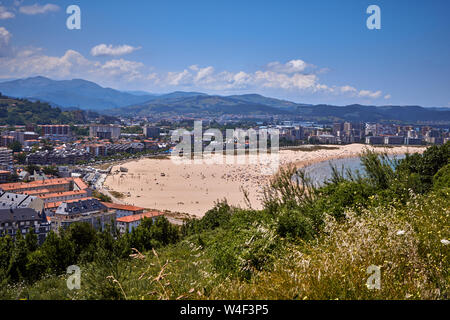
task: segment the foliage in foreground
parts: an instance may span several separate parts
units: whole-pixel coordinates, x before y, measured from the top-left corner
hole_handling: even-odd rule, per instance
[[[80,228],[50,238],[59,249],[52,251],[50,244],[30,249],[33,253],[27,256],[25,240],[16,241],[21,247],[9,240],[3,240],[0,244],[0,253],[9,252],[7,270],[14,270],[15,280],[4,278],[0,297],[11,299],[25,298],[36,299],[449,299],[450,263],[450,199],[449,171],[450,143],[443,146],[430,148],[422,155],[413,155],[400,162],[369,152],[361,156],[367,174],[344,172],[335,169],[332,179],[323,187],[316,187],[299,171],[299,179],[292,180],[295,168],[283,169],[267,187],[265,194],[265,209],[260,211],[239,209],[222,202],[206,213],[203,219],[190,221],[180,229],[163,220],[155,223],[146,221],[132,233],[114,240],[110,232],[97,233]],[[63,273],[68,261],[63,261],[69,256],[82,267],[82,290],[68,291]],[[46,265],[48,269],[32,279],[27,279],[31,260],[36,270],[41,270],[38,252],[47,250],[61,259]],[[379,266],[381,271],[381,290],[369,290],[366,286],[367,268],[372,265]],[[60,262],[60,270],[48,270],[49,266],[57,266]],[[69,255],[58,256],[56,252],[69,252]]]

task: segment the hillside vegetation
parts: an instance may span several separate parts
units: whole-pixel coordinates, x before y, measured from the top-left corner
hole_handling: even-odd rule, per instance
[[[293,182],[292,177],[297,171],[291,166],[280,171],[265,189],[264,210],[247,210],[231,207],[224,201],[220,202],[201,219],[188,221],[181,229],[172,225],[165,219],[147,220],[131,233],[114,239],[114,231],[96,232],[87,225],[75,225],[58,235],[51,233],[42,248],[34,245],[31,234],[13,243],[9,237],[0,238],[0,278],[2,282],[0,297],[8,299],[275,299],[449,299],[450,267],[450,143],[440,147],[431,147],[421,155],[408,155],[405,159],[397,161],[368,151],[360,157],[366,173],[344,172],[334,168],[332,177],[326,185],[317,189],[300,171],[298,184]],[[67,290],[65,268],[72,264],[79,264],[82,273],[81,290]],[[368,277],[367,270],[371,266],[379,266],[381,271],[381,285],[379,290],[370,290],[366,285]]]
[[[337,106],[329,105],[307,105],[255,95],[213,96],[204,95],[190,96],[181,96],[173,97],[168,95],[155,98],[145,103],[111,110],[111,114],[124,115],[139,115],[144,116],[149,114],[168,115],[208,115],[212,116],[233,114],[235,115],[250,116],[272,115],[287,116],[291,118],[313,121],[327,121],[382,122],[423,123],[450,124],[450,110],[441,110],[416,106],[385,106],[381,107],[360,105]]]
[[[19,99],[3,96],[0,92],[0,125],[15,125],[38,124],[82,124],[87,123],[89,119],[104,118],[106,117],[93,112],[78,110],[63,111],[59,108],[53,107],[46,103],[38,101],[34,102],[24,99]],[[110,116],[108,120],[112,120],[113,118]]]

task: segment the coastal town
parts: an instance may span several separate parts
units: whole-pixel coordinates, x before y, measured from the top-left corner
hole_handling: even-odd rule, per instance
[[[120,124],[93,124],[75,127],[67,125],[31,125],[2,128],[0,155],[0,209],[9,214],[1,214],[0,233],[13,236],[18,232],[25,233],[33,227],[41,244],[50,230],[57,231],[77,222],[87,222],[97,229],[103,229],[108,224],[114,225],[123,232],[130,232],[145,217],[154,219],[168,212],[181,212],[200,216],[214,205],[214,201],[225,198],[238,205],[243,204],[242,189],[250,190],[250,198],[256,208],[260,207],[262,189],[267,178],[260,178],[256,167],[250,171],[248,166],[225,166],[199,169],[173,166],[167,158],[175,144],[170,138],[174,129],[181,125],[192,127],[193,119],[171,122],[166,120],[159,123],[148,124],[124,119]],[[252,128],[257,132],[264,129],[278,129],[281,153],[280,164],[295,163],[298,167],[335,158],[356,157],[362,150],[364,144],[371,146],[400,147],[390,152],[399,154],[411,151],[420,151],[422,146],[446,143],[450,138],[448,129],[420,126],[346,122],[321,125],[314,123],[299,123],[287,121],[281,123],[247,122],[206,123],[205,130],[219,126]],[[306,148],[321,144],[325,150],[312,151],[306,156],[296,152],[296,148]],[[176,191],[179,179],[184,179],[195,194]],[[126,163],[137,160],[149,162],[138,164],[139,170]],[[146,182],[138,191],[135,187],[136,179]],[[325,145],[333,145],[336,149],[327,150]],[[195,203],[191,196],[197,197]]]
[[[384,301],[404,301],[398,309],[418,314],[409,302],[450,300],[450,41],[449,1],[292,1],[86,1],[0,0],[0,301],[7,311],[38,311],[31,301],[59,301],[47,304],[52,314],[80,313],[84,304],[75,301],[93,301],[101,315],[137,312],[140,306],[145,314],[163,313],[168,319],[285,318],[311,309],[314,314],[344,306],[352,308],[351,301],[377,301],[377,311]],[[57,305],[65,309],[55,313]]]

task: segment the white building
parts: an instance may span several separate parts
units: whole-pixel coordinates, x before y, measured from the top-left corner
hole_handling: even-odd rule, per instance
[[[13,163],[13,159],[12,150],[7,148],[2,148],[4,147],[0,148],[0,168],[3,169],[7,170],[12,167]]]
[[[113,203],[102,202],[102,204],[106,206],[109,210],[115,210],[116,212],[116,218],[120,218],[128,216],[141,214],[144,213],[144,208],[128,205]]]
[[[121,127],[118,125],[100,125],[94,124],[90,126],[90,137],[92,138],[109,139],[118,140],[121,134]]]
[[[163,216],[165,214],[164,213],[156,211],[152,211],[154,212],[147,212],[135,215],[132,215],[126,216],[116,219],[117,228],[118,228],[120,233],[124,234],[125,233],[131,233],[133,229],[133,228],[137,228],[141,223],[142,219],[147,218],[154,220],[159,217]]]

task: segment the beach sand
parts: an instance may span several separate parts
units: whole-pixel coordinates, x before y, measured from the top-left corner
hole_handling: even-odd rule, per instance
[[[133,161],[113,167],[111,173],[105,181],[104,188],[109,191],[115,190],[125,195],[120,202],[146,208],[185,213],[199,217],[203,216],[219,200],[227,199],[229,204],[247,208],[242,189],[247,191],[252,209],[261,209],[262,191],[271,175],[263,174],[266,165],[251,162],[256,156],[247,156],[246,163],[240,164],[226,164],[222,163],[208,164],[204,163],[198,164],[182,164],[176,163],[170,159],[144,159]],[[303,167],[315,163],[334,159],[356,157],[368,146],[360,144],[350,144],[352,145],[339,146],[335,149],[325,149],[308,151],[292,150],[281,150],[279,154],[279,165],[283,166],[292,163],[299,167]],[[422,147],[408,147],[403,146],[391,148],[368,148],[381,152],[386,152],[390,154],[400,154],[422,152],[426,149]],[[245,160],[239,158],[245,156],[234,156],[236,162]],[[128,172],[120,172],[120,167],[128,168]]]

